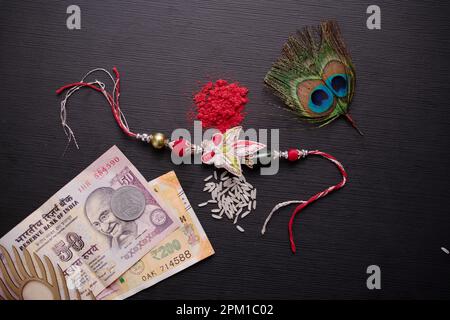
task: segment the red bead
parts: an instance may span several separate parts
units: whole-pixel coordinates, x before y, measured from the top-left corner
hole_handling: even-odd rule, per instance
[[[296,161],[299,159],[300,151],[298,149],[294,149],[292,148],[288,150],[288,160],[291,161]]]

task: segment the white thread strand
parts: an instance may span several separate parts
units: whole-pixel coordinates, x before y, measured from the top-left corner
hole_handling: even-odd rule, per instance
[[[261,230],[261,234],[263,235],[265,234],[267,225],[275,212],[281,208],[293,204],[297,204],[306,202],[307,201],[299,200],[290,200],[292,201],[287,201],[277,204],[272,210],[269,214],[265,221],[263,226]]]

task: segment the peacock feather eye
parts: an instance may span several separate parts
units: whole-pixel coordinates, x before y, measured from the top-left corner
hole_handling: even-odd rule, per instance
[[[333,93],[335,95],[339,98],[343,98],[347,96],[349,92],[349,80],[351,79],[351,75],[347,73],[349,73],[349,68],[339,61],[335,60],[332,60],[327,63],[323,69],[322,73],[322,77],[328,87]]]
[[[317,113],[321,113],[327,111],[332,105],[334,100],[333,95],[330,91],[326,86],[320,85],[314,89],[310,96],[309,104],[308,105],[311,110]]]
[[[323,117],[325,113],[330,112],[336,106],[336,101],[332,92],[325,84],[322,80],[314,79],[310,80],[305,80],[299,83],[297,89],[297,95],[299,102],[307,113],[309,117]]]
[[[348,89],[347,82],[347,75],[345,74],[335,74],[330,77],[327,82],[328,85],[336,96],[341,97],[343,97],[347,95],[347,87]]]

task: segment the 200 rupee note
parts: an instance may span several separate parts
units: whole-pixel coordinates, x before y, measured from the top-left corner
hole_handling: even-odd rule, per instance
[[[172,171],[149,182],[150,189],[155,192],[155,196],[160,202],[165,204],[174,212],[176,212],[183,226],[168,236],[109,287],[96,298],[109,300],[116,299],[124,299],[165,279],[214,254],[212,246],[188,200],[176,176],[175,172]]]

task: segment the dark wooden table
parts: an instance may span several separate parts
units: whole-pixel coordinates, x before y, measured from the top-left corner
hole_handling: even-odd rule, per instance
[[[78,80],[85,71],[97,66],[109,68],[117,66],[122,74],[122,105],[131,127],[139,131],[170,131],[176,128],[193,128],[186,115],[192,106],[192,94],[206,80],[221,78],[239,81],[250,89],[248,112],[244,125],[248,128],[280,128],[282,147],[318,148],[333,154],[342,161],[349,173],[349,183],[345,188],[308,208],[294,223],[298,252],[295,256],[289,250],[287,228],[290,210],[286,209],[274,218],[265,237],[261,237],[259,231],[266,216],[275,203],[290,199],[304,199],[338,180],[338,173],[332,165],[320,159],[309,159],[294,166],[284,163],[276,176],[260,176],[257,171],[246,171],[247,179],[258,188],[258,208],[245,224],[246,233],[239,233],[232,224],[213,220],[208,211],[198,207],[196,211],[216,251],[214,256],[136,295],[132,299],[254,299],[316,298],[329,299],[450,298],[450,256],[441,251],[441,246],[450,248],[449,146],[450,102],[449,73],[450,44],[449,7],[442,2],[408,1],[377,1],[382,11],[382,30],[366,29],[366,8],[373,2],[349,1],[110,1],[106,4],[92,1],[0,1],[0,177],[2,188],[0,203],[0,234],[6,233],[115,143],[149,180],[171,170],[175,170],[191,202],[197,204],[208,199],[201,187],[204,179],[213,169],[205,166],[173,166],[169,153],[156,153],[149,147],[129,140],[120,133],[101,95],[84,89],[70,102],[68,115],[82,149],[76,150],[73,145],[61,156],[67,143],[59,121],[59,100],[54,90],[62,84]],[[366,136],[360,137],[343,118],[322,129],[312,130],[293,116],[263,85],[263,78],[287,37],[297,29],[329,18],[337,18],[357,69],[357,91],[350,111]],[[67,30],[65,9],[73,3],[81,7],[81,30]],[[366,289],[366,268],[373,264],[381,267],[382,290]]]

